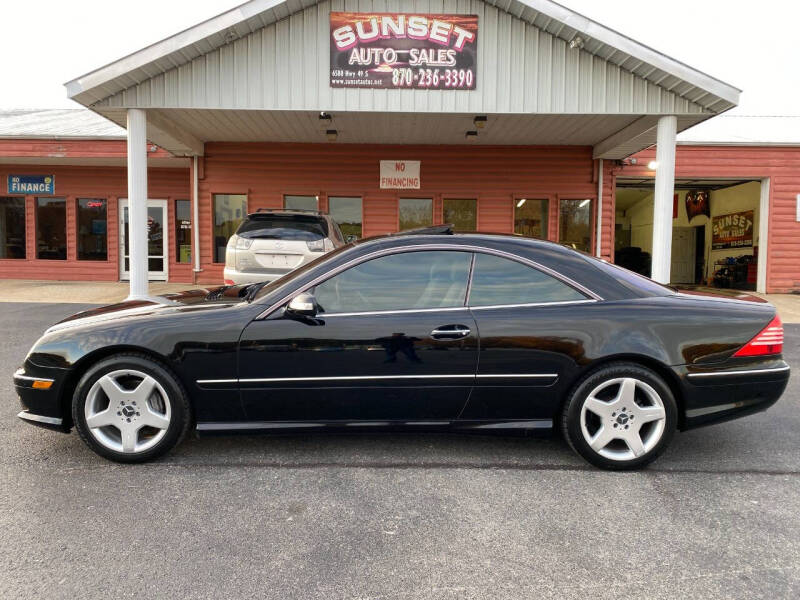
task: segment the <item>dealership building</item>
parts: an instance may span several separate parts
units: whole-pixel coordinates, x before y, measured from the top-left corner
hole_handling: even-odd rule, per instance
[[[68,95],[88,111],[5,111],[0,120],[0,278],[130,280],[132,297],[146,295],[148,279],[201,284],[222,283],[226,242],[244,216],[261,208],[304,208],[330,212],[346,232],[365,237],[433,224],[453,223],[457,229],[509,233],[554,240],[649,273],[658,281],[787,292],[800,289],[800,134],[791,119],[766,131],[744,117],[717,116],[737,105],[739,90],[550,1],[537,0],[417,2],[412,14],[403,3],[387,1],[352,3],[254,0],[66,84]]]

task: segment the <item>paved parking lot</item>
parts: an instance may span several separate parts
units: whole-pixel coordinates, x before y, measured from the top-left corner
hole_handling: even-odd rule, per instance
[[[646,472],[616,474],[590,469],[557,438],[539,439],[461,435],[403,435],[242,437],[191,439],[158,463],[130,467],[105,462],[88,451],[77,437],[37,429],[19,421],[11,374],[44,327],[81,308],[77,304],[0,304],[0,326],[4,334],[0,360],[0,596],[4,598],[156,597],[161,598],[587,598],[797,598],[800,594],[800,388],[795,375],[783,400],[768,412],[726,424],[677,435],[668,452]],[[795,369],[800,369],[800,325],[788,325],[785,353]]]

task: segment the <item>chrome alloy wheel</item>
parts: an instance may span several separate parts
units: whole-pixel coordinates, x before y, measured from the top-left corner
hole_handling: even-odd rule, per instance
[[[111,371],[103,375],[94,383],[87,394],[84,411],[87,426],[93,437],[105,447],[113,451],[131,454],[144,451],[154,446],[165,436],[171,421],[171,405],[168,395],[160,383],[150,375],[140,371],[129,369]]]
[[[666,421],[666,413],[662,399],[652,387],[639,379],[624,377],[605,381],[592,390],[582,405],[580,419],[581,431],[586,442],[598,454],[608,459],[618,461],[627,461],[641,457],[656,446],[664,433]]]

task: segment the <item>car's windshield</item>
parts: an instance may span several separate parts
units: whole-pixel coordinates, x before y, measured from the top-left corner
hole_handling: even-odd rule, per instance
[[[352,243],[340,247],[311,261],[273,281],[260,288],[253,298],[253,302],[265,297],[280,288],[289,284],[309,271],[314,268],[322,262],[331,259],[340,253],[353,247]]]
[[[299,215],[289,215],[285,216],[271,215],[269,216],[253,216],[243,221],[236,233],[240,237],[254,239],[276,239],[298,241],[314,241],[328,237],[328,226],[324,219]]]

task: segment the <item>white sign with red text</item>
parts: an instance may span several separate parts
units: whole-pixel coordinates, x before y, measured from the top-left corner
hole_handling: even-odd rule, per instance
[[[420,161],[388,160],[382,160],[380,163],[380,189],[420,189]]]

